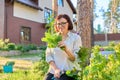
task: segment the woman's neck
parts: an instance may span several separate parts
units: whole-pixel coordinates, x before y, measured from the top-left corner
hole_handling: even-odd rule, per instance
[[[68,32],[60,34],[62,35],[62,39],[65,40],[67,38],[68,34]]]

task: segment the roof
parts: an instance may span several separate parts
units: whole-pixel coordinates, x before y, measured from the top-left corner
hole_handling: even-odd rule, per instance
[[[76,10],[75,7],[74,7],[72,2],[70,1],[72,0],[66,0],[68,3],[74,14],[76,14]]]
[[[28,6],[38,10],[44,11],[43,10],[42,8],[37,5],[39,4],[35,4],[37,3],[32,0],[15,0],[18,2]]]

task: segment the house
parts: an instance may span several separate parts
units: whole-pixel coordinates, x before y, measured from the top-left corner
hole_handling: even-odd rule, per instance
[[[41,39],[44,35],[45,30],[45,24],[50,21],[47,20],[47,18],[54,12],[56,15],[61,13],[68,14],[72,20],[73,16],[73,14],[76,14],[76,11],[73,5],[70,0],[0,0],[0,33],[0,38],[4,39],[9,38],[11,42],[18,44],[23,43],[31,43],[39,45],[39,44],[43,44],[43,41],[42,43]],[[57,5],[56,3],[57,1]]]

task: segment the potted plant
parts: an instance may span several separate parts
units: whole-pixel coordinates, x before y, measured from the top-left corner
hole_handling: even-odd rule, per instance
[[[13,65],[16,63],[13,61],[7,61],[3,67],[4,74],[5,73],[12,73],[13,71]]]

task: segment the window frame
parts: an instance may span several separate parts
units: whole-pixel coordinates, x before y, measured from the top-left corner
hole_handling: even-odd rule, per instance
[[[31,41],[31,28],[29,27],[22,26],[20,30],[20,41],[28,41],[29,42]],[[28,30],[28,33],[27,34],[25,29],[27,29]],[[26,34],[28,36],[28,39],[27,38],[24,38],[24,37],[26,37]],[[22,32],[24,33],[22,34]],[[22,38],[23,37],[23,38]]]
[[[64,0],[58,0],[58,6],[64,7]]]
[[[44,21],[45,21],[45,23],[49,23],[51,21],[47,19],[52,15],[53,12],[52,9],[50,9],[46,7],[44,8]],[[48,13],[48,14],[47,13]],[[46,16],[47,15],[47,16]]]

